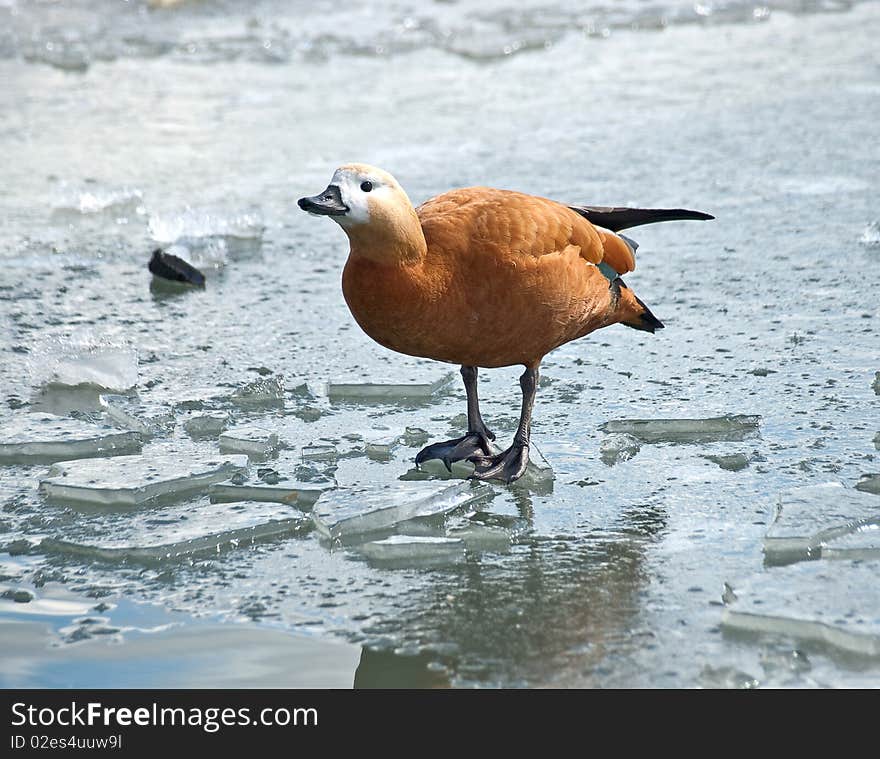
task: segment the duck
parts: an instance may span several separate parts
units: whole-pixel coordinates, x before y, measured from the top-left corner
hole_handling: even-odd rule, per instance
[[[437,458],[449,469],[458,460],[473,463],[473,478],[511,483],[523,476],[528,465],[532,418],[543,357],[560,346],[616,323],[651,334],[665,326],[625,283],[622,277],[635,269],[636,242],[619,232],[630,227],[664,221],[714,219],[711,214],[690,210],[571,205],[517,191],[478,186],[449,190],[415,207],[392,174],[368,164],[352,163],[337,167],[328,186],[319,194],[298,199],[298,206],[309,214],[330,217],[348,236],[349,251],[342,275],[342,294],[355,321],[372,340],[395,352],[459,365],[467,400],[467,433],[461,437],[428,445],[416,455],[416,466]],[[519,382],[522,398],[518,426],[509,447],[499,452],[492,443],[496,437],[481,416],[477,388],[478,370],[523,365]]]

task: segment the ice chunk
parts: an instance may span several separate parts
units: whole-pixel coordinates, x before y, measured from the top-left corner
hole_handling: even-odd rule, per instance
[[[843,561],[834,563],[810,562],[775,568],[757,575],[734,588],[734,593],[722,615],[722,626],[728,630],[788,636],[821,643],[843,651],[874,657],[880,656],[880,586],[877,582],[880,565],[878,561]]]
[[[880,524],[872,523],[859,527],[854,531],[843,536],[829,539],[822,544],[820,551],[821,558],[838,560],[843,559],[858,559],[863,560],[880,559]]]
[[[49,463],[69,460],[137,453],[141,450],[142,440],[136,432],[121,432],[111,428],[99,426],[72,419],[41,413],[31,413],[15,417],[4,423],[0,429],[0,464],[22,464]]]
[[[454,373],[449,372],[434,382],[408,383],[358,383],[335,381],[328,382],[327,393],[331,402],[351,400],[387,402],[402,399],[429,399],[454,379]]]
[[[306,535],[312,528],[311,521],[301,515],[289,516],[275,504],[248,503],[232,510],[228,504],[201,505],[195,509],[186,509],[185,513],[145,512],[134,517],[126,523],[123,535],[109,535],[90,542],[73,541],[56,538],[45,538],[40,545],[40,550],[50,554],[58,553],[105,561],[150,564],[215,555],[227,550],[249,546],[258,542],[296,535]]]
[[[176,423],[176,419],[171,411],[166,409],[160,410],[146,408],[139,405],[134,397],[115,395],[100,395],[99,402],[105,419],[110,423],[122,428],[136,432],[145,439],[166,434],[172,430]]]
[[[618,463],[626,461],[632,458],[640,451],[641,445],[640,441],[635,437],[629,434],[623,433],[618,433],[607,436],[600,445],[600,455],[603,462],[608,466],[612,466]]]
[[[189,461],[178,453],[165,452],[151,455],[122,456],[102,462],[79,460],[54,465],[47,476],[40,481],[40,491],[48,500],[107,506],[137,506],[148,502],[181,500],[207,491],[210,485],[227,479],[234,473],[247,472],[247,457],[239,455],[201,459]]]
[[[128,219],[145,213],[142,193],[139,189],[127,187],[103,187],[92,184],[77,186],[62,184],[57,188],[52,216],[54,221],[72,221],[74,217],[87,216],[102,216],[114,219]]]
[[[764,538],[764,551],[767,564],[783,564],[819,557],[822,544],[834,539],[856,532],[863,525],[880,523],[880,499],[842,487],[838,482],[791,489],[780,494],[774,521]]]
[[[726,415],[721,417],[686,419],[634,419],[613,420],[605,423],[599,428],[608,433],[624,433],[632,435],[644,442],[704,442],[728,440],[733,441],[741,440],[757,433],[762,417],[755,415]]]
[[[726,455],[704,455],[703,457],[716,464],[722,469],[730,471],[741,471],[749,466],[749,460],[747,456],[741,453]]]
[[[189,436],[194,439],[217,438],[227,427],[229,420],[229,416],[223,413],[195,415],[184,423],[184,428]]]
[[[361,487],[330,491],[321,496],[315,505],[312,516],[318,531],[324,536],[331,539],[346,538],[393,527],[400,523],[411,519],[443,515],[456,509],[483,501],[492,496],[493,490],[485,484],[463,482],[455,484],[417,483],[398,484],[392,487]]]
[[[134,387],[138,380],[138,360],[137,351],[123,341],[83,333],[68,339],[49,338],[36,347],[28,361],[31,378],[36,385],[53,384],[68,386],[90,385],[112,391],[125,392]]]
[[[880,221],[874,221],[868,223],[859,238],[859,242],[863,245],[868,246],[875,246],[880,245]]]
[[[227,482],[212,485],[209,492],[211,501],[218,502],[255,501],[287,504],[308,512],[323,492],[334,487],[335,483],[327,483],[323,485],[316,483],[298,483],[281,485],[237,485]]]
[[[174,243],[185,246],[198,255],[199,249],[207,247],[221,247],[224,253],[228,252],[231,256],[242,257],[256,254],[260,252],[265,227],[261,217],[258,213],[231,214],[187,208],[181,213],[155,214],[150,217],[149,228],[152,238],[159,243]]]
[[[420,428],[412,427],[407,427],[404,432],[403,441],[408,447],[417,447],[425,445],[429,438],[428,432]]]
[[[232,394],[231,401],[235,404],[241,406],[284,406],[284,382],[282,376],[272,376],[259,378],[241,387]]]
[[[334,461],[340,456],[335,446],[327,444],[314,444],[302,447],[301,455],[303,461]]]
[[[225,453],[244,453],[251,457],[267,457],[278,449],[278,439],[277,434],[256,426],[239,426],[229,429],[220,435],[219,442],[220,450]]]
[[[875,474],[870,474],[862,475],[858,483],[854,487],[858,490],[869,493],[880,494],[880,474]]]
[[[441,537],[394,535],[382,540],[369,542],[358,545],[358,551],[372,562],[385,566],[401,568],[408,567],[443,566],[462,562],[465,557],[465,543],[459,539]]]
[[[529,449],[529,462],[525,472],[521,478],[511,485],[534,489],[542,489],[552,485],[555,479],[555,475],[552,468],[537,446],[533,442]],[[423,472],[437,477],[446,478],[454,477],[459,478],[468,478],[473,474],[475,467],[473,463],[466,460],[454,462],[451,467],[451,473],[440,459],[430,459],[419,464],[419,469]],[[493,452],[498,453],[497,449],[493,448]]]
[[[875,372],[875,376],[874,380],[872,384],[872,389],[874,390],[875,394],[880,395],[880,371]]]
[[[474,552],[488,552],[505,553],[509,551],[512,543],[512,533],[504,527],[474,523],[470,523],[449,530],[448,537],[462,541],[468,550]]]
[[[366,443],[364,450],[368,458],[384,461],[390,459],[395,449],[399,445],[400,436],[393,436],[378,440]]]

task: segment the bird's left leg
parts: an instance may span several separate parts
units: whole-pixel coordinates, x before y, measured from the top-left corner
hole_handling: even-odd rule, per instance
[[[419,452],[416,457],[416,465],[432,459],[441,459],[450,472],[452,463],[468,459],[474,455],[487,456],[493,454],[496,449],[490,443],[496,437],[486,426],[480,413],[477,389],[477,368],[473,366],[461,366],[461,372],[467,396],[468,433],[462,437],[430,445]]]
[[[476,466],[473,477],[482,480],[499,479],[509,483],[521,477],[525,472],[529,459],[530,424],[539,377],[538,367],[527,367],[520,379],[520,384],[523,396],[520,421],[514,437],[512,446],[502,453],[492,456],[474,456],[470,459]]]

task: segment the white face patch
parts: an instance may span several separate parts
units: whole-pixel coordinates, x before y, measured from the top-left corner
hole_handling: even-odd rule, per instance
[[[380,202],[391,195],[394,189],[379,177],[371,174],[340,167],[334,174],[330,183],[339,187],[342,200],[349,209],[346,214],[330,217],[344,227],[370,222],[369,201],[372,196],[375,202]]]

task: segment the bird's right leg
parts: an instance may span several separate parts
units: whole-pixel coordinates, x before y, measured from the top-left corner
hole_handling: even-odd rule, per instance
[[[473,366],[462,366],[461,371],[467,395],[468,432],[463,437],[430,445],[419,452],[415,460],[417,465],[432,459],[440,459],[451,472],[451,464],[474,456],[490,456],[495,452],[491,443],[496,437],[486,426],[481,416],[477,391],[477,368]]]

